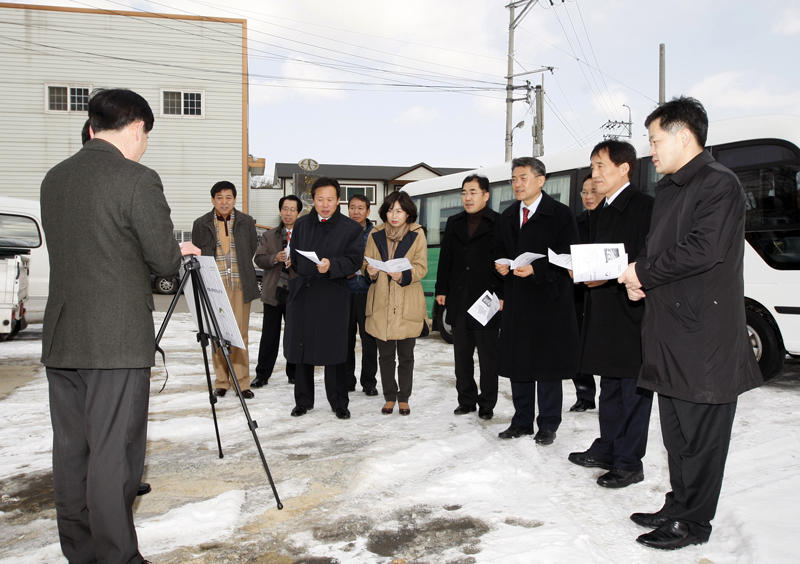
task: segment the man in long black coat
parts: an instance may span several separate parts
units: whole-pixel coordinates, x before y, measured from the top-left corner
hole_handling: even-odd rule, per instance
[[[644,480],[642,459],[645,455],[653,392],[636,387],[641,363],[641,321],[644,309],[641,302],[631,302],[623,285],[614,280],[587,281],[585,317],[583,322],[581,372],[600,375],[599,420],[600,434],[587,451],[571,453],[568,460],[581,466],[603,468],[609,471],[597,479],[598,486],[620,488]],[[598,197],[604,198],[590,216],[590,243],[623,243],[627,254],[632,261],[645,248],[654,198],[639,191],[630,181],[636,162],[636,152],[631,144],[610,139],[595,146],[591,155],[592,174]]]
[[[487,205],[490,197],[488,177],[470,174],[462,183],[462,202],[466,210],[448,218],[440,250],[435,290],[437,304],[446,307],[446,320],[452,327],[458,407],[453,412],[458,415],[474,412],[477,404],[479,417],[487,420],[492,418],[498,395],[497,354],[497,343],[501,314],[496,314],[485,326],[468,313],[468,309],[487,291],[503,299],[503,283],[494,266],[493,257],[494,236],[499,215]],[[473,355],[477,346],[480,370],[480,393],[474,379],[474,364]]]
[[[284,354],[288,362],[296,364],[295,387],[295,406],[291,416],[301,416],[314,406],[314,366],[325,366],[325,387],[329,404],[339,419],[350,418],[346,368],[350,298],[347,277],[362,266],[364,247],[361,225],[339,212],[340,187],[336,180],[323,177],[316,180],[312,187],[314,210],[296,221],[290,246],[291,262],[298,275],[290,281],[284,335]],[[298,251],[315,252],[321,263],[316,264]]]
[[[510,427],[499,434],[500,438],[512,438],[532,434],[537,390],[539,394],[536,443],[546,445],[552,443],[561,420],[562,380],[573,378],[579,354],[579,340],[574,306],[573,283],[568,271],[550,264],[547,257],[549,248],[559,254],[570,253],[570,245],[580,243],[573,211],[542,191],[546,173],[544,164],[536,158],[524,157],[512,160],[512,188],[518,201],[502,212],[496,233],[495,259],[514,259],[526,252],[538,253],[544,257],[511,271],[508,265],[496,263],[497,271],[505,277],[504,300],[500,332],[498,374],[510,379],[515,411]]]
[[[646,250],[620,277],[632,300],[645,299],[643,326],[643,361],[638,386],[657,392],[663,439],[668,455],[671,490],[666,496],[664,507],[656,513],[635,513],[630,517],[635,523],[656,529],[637,538],[637,542],[658,549],[674,549],[708,541],[720,493],[738,395],[763,383],[747,334],[744,303],[743,257],[744,252],[745,196],[738,178],[704,150],[709,121],[701,103],[692,98],[680,97],[658,107],[646,120],[655,170],[667,175],[659,181]]]

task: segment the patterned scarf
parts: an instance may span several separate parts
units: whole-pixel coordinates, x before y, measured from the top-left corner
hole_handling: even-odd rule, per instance
[[[228,222],[230,238],[230,250],[228,254],[224,254],[219,234],[219,222],[215,211],[214,216],[214,224],[216,239],[215,259],[222,278],[227,287],[233,290],[240,290],[241,286],[235,248],[235,244],[233,230],[235,215],[235,210],[231,210],[231,213]]]
[[[288,281],[289,271],[286,267],[286,263],[284,263],[279,278],[278,284],[276,288],[275,298],[279,305],[285,303],[289,293],[288,286]],[[284,251],[287,247],[287,230],[284,226],[282,229],[282,241]]]

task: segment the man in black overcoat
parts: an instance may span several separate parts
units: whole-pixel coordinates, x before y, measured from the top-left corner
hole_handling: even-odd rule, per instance
[[[643,340],[643,360],[638,386],[657,392],[663,441],[667,451],[671,487],[662,509],[655,513],[635,513],[630,517],[637,524],[655,529],[636,540],[657,549],[675,549],[708,541],[720,493],[738,395],[763,383],[746,331],[743,270],[745,211],[745,194],[737,177],[704,150],[709,121],[701,103],[692,98],[680,97],[658,107],[646,120],[655,171],[667,175],[659,181],[646,249],[618,280],[626,284],[631,301],[644,299]]]
[[[636,387],[641,363],[641,323],[643,312],[642,303],[628,300],[625,286],[614,280],[587,281],[586,303],[582,334],[581,372],[600,375],[599,419],[600,435],[585,452],[574,452],[569,455],[569,461],[582,466],[603,468],[608,471],[597,479],[597,485],[610,488],[620,488],[644,480],[642,460],[645,454],[652,402],[652,391]],[[597,193],[602,200],[590,216],[590,244],[623,243],[625,251],[632,260],[644,249],[652,212],[653,198],[642,192],[629,181],[636,164],[636,150],[627,142],[608,140],[596,145],[591,154],[592,175]]]
[[[42,332],[42,363],[46,366],[53,433],[53,486],[61,548],[69,562],[111,562],[142,563],[131,511],[142,475],[145,454],[150,375],[155,353],[151,275],[170,276],[178,272],[181,254],[200,254],[190,242],[180,247],[173,237],[173,226],[160,178],[154,171],[138,163],[147,148],[147,138],[155,119],[146,99],[129,90],[95,91],[89,103],[89,119],[93,136],[78,153],[50,169],[42,183],[40,200],[50,262],[50,285]]]
[[[499,438],[513,438],[533,434],[537,390],[539,413],[537,420],[538,432],[534,438],[539,445],[552,444],[561,421],[562,380],[572,378],[576,372],[580,346],[574,304],[573,283],[569,272],[548,262],[548,248],[559,254],[570,253],[570,245],[580,243],[573,211],[542,191],[546,173],[544,164],[539,159],[524,157],[512,160],[512,186],[517,201],[501,214],[496,233],[495,259],[514,259],[526,252],[533,252],[544,256],[525,266],[519,266],[512,271],[507,264],[496,263],[496,269],[505,278],[504,297],[499,344],[498,374],[510,379],[515,411],[510,427],[499,434]]]
[[[501,316],[498,312],[485,326],[468,313],[468,309],[487,291],[503,299],[503,283],[494,266],[493,253],[495,229],[499,215],[487,205],[490,197],[488,177],[470,174],[462,183],[462,202],[464,211],[448,218],[441,244],[435,290],[438,305],[446,308],[445,320],[452,328],[458,407],[453,411],[457,416],[474,412],[477,404],[480,419],[491,419],[498,395],[497,354],[497,342]],[[474,379],[474,351],[477,346],[480,371],[480,393]]]
[[[301,416],[314,406],[314,366],[325,366],[325,385],[327,397],[332,409],[341,420],[350,418],[346,365],[350,298],[347,277],[361,267],[364,253],[363,232],[361,225],[339,211],[340,186],[336,180],[321,176],[312,186],[314,210],[296,221],[290,248],[290,259],[298,275],[289,282],[289,293],[284,334],[284,354],[288,362],[296,363],[295,388],[295,407],[292,411],[291,416]],[[315,253],[321,263],[317,264],[299,251]]]

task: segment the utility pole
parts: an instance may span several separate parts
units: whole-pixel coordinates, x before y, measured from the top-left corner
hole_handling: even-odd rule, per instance
[[[535,87],[535,113],[533,127],[533,157],[539,157],[544,155],[543,127],[544,85],[544,76],[542,76],[542,84]]]
[[[659,105],[665,104],[665,44],[659,44]]]
[[[552,66],[514,76],[514,31],[521,21],[539,0],[515,0],[506,6],[509,10],[510,15],[509,26],[509,35],[507,69],[507,81],[505,147],[505,160],[510,161],[512,157],[512,130],[513,119],[512,110],[514,101],[526,100],[526,98],[515,99],[512,94],[516,88],[513,83],[514,78],[523,74],[530,74],[547,70],[553,70]],[[522,6],[520,13],[516,16],[516,8]]]
[[[618,127],[623,129],[622,133],[611,132],[613,133],[604,134],[604,139],[617,139],[620,137],[624,136],[631,140],[632,136],[632,116],[630,107],[625,104],[622,105],[628,109],[629,119],[627,122],[621,121],[612,121],[610,120],[603,125],[601,129],[616,130]]]

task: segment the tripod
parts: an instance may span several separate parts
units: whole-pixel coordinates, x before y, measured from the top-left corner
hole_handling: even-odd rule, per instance
[[[256,421],[252,419],[234,371],[230,358],[230,343],[221,337],[220,327],[200,272],[200,262],[193,256],[183,257],[184,274],[181,278],[179,287],[169,307],[156,338],[156,349],[160,351],[159,344],[183,290],[187,283],[191,278],[198,327],[197,340],[201,344],[208,388],[210,402],[219,454],[219,459],[224,457],[221,445],[215,406],[218,399],[213,392],[208,362],[207,347],[211,341],[212,349],[219,348],[222,352],[230,373],[230,378],[234,386],[249,428],[251,432],[263,466],[267,476],[279,510],[284,509],[272,477],[256,432],[258,425]]]

